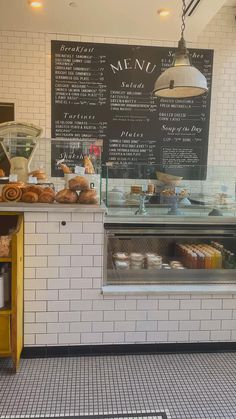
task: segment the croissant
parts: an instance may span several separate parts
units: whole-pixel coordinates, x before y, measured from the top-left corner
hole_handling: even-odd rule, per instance
[[[55,192],[52,188],[48,187],[46,187],[44,188],[42,193],[46,193],[51,194],[54,198],[55,196]]]
[[[35,185],[28,185],[30,186],[26,186],[25,191],[26,192],[33,192],[37,194],[38,196],[44,191],[43,187]]]
[[[89,157],[87,156],[84,157],[84,161],[83,164],[84,162],[85,172],[87,174],[94,174],[95,172],[93,165]]]
[[[2,198],[3,202],[17,202],[21,200],[22,194],[22,188],[16,184],[15,184],[11,183],[13,184],[8,184],[3,187],[2,192]]]
[[[21,200],[23,202],[30,203],[34,203],[38,202],[38,200],[39,198],[37,193],[33,192],[29,192],[31,191],[23,193]]]
[[[38,202],[43,203],[53,203],[55,198],[55,194],[53,194],[49,192],[48,192],[45,191],[41,193],[38,199]]]
[[[5,171],[4,170],[0,168],[0,177],[4,177],[5,175]]]
[[[58,167],[59,167],[60,170],[62,170],[64,174],[68,174],[72,173],[71,170],[67,165],[60,163]]]

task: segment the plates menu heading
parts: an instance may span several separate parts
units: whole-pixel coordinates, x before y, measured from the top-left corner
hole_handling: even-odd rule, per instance
[[[175,48],[167,47],[140,46],[60,41],[52,41],[52,138],[103,139],[103,163],[108,162],[119,163],[123,165],[132,165],[136,163],[148,164],[151,177],[152,165],[172,168],[171,173],[181,174],[187,179],[194,179],[205,176],[196,168],[200,165],[207,165],[207,160],[213,57],[213,50],[190,49],[192,63],[206,76],[209,89],[209,93],[197,98],[175,99],[168,98],[162,99],[153,96],[152,91],[155,81],[162,71],[171,65]],[[51,173],[55,173],[54,166]]]

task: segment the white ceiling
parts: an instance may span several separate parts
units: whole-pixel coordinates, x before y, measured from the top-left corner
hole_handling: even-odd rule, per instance
[[[170,40],[176,40],[179,38],[181,19],[180,21],[182,0],[74,0],[78,7],[69,7],[69,3],[73,0],[44,0],[44,7],[41,9],[33,10],[28,4],[27,0],[0,0],[0,30],[34,31],[54,33],[63,33],[98,36],[128,38]],[[195,39],[201,32],[206,25],[222,6],[227,3],[236,3],[236,1],[222,0],[202,0],[193,15],[187,19],[186,39],[190,41]],[[168,18],[160,18],[157,14],[157,10],[161,8],[168,8],[172,12]],[[190,0],[186,0],[188,5]]]

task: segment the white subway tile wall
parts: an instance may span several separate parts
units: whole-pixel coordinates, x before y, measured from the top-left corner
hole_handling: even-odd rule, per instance
[[[105,296],[101,295],[102,277],[102,259],[103,227],[100,214],[60,213],[25,213],[25,303],[25,346],[115,343],[156,342],[166,342],[227,341],[236,339],[236,295],[165,295],[145,297],[125,296]],[[40,125],[43,129],[43,136],[51,138],[51,87],[50,46],[51,40],[59,39],[78,41],[120,43],[118,38],[100,38],[52,34],[5,31],[0,33],[0,102],[15,102],[15,119]],[[189,46],[199,48],[214,48],[214,67],[208,159],[209,165],[220,166],[234,166],[236,159],[235,81],[236,77],[235,14],[229,6],[221,9],[208,25],[197,41]],[[42,141],[39,147],[37,164],[45,164],[45,154],[50,155],[50,145]],[[127,39],[121,41],[129,44],[156,45],[176,45],[157,41]],[[123,181],[124,186],[129,190],[131,181]],[[68,223],[65,227],[60,224],[63,219]],[[49,164],[45,169],[50,173]]]
[[[101,258],[103,249],[100,243],[94,244],[97,233],[88,233],[90,240],[89,244],[71,244],[74,236],[79,242],[83,232],[83,224],[87,224],[90,218],[90,231],[103,230],[103,220],[95,213],[86,215],[77,213],[72,215],[75,220],[74,227],[68,235],[68,244],[61,244],[61,236],[65,237],[63,232],[57,234],[57,244],[49,244],[50,231],[44,245],[34,243],[32,255],[28,256],[30,244],[25,244],[25,249],[28,253],[25,257],[25,314],[24,318],[25,328],[25,346],[127,343],[145,343],[216,341],[226,341],[235,340],[236,334],[236,295],[206,295],[186,294],[142,296],[128,295],[120,296],[105,296],[101,293],[102,281],[102,268],[98,264],[97,258]],[[42,224],[47,225],[47,218],[52,223],[52,215],[45,213],[40,218],[37,213],[25,213],[25,221],[27,236],[34,236],[33,231],[41,231]],[[58,222],[65,219],[65,213],[53,214]]]

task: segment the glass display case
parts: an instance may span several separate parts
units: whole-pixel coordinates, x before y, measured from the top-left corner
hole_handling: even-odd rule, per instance
[[[194,168],[194,176],[191,177],[190,171],[182,170],[174,171],[172,167],[161,167],[157,165],[134,164],[121,166],[115,165],[108,165],[102,169],[105,177],[104,183],[103,198],[108,210],[108,216],[117,217],[125,217],[138,219],[139,216],[152,217],[187,217],[230,216],[234,217],[236,213],[235,191],[236,175],[236,167],[200,166]]]
[[[235,273],[236,265],[236,226],[225,225],[221,226],[211,225],[204,226],[199,224],[191,225],[184,224],[174,225],[134,225],[130,224],[124,225],[105,224],[105,233],[104,277],[106,285],[131,284],[176,284],[235,283],[236,279]]]
[[[69,139],[50,139],[31,137],[29,135],[26,137],[19,136],[2,138],[0,142],[0,184],[7,184],[10,182],[39,185],[52,187],[57,192],[65,188],[69,189],[70,181],[74,178],[80,176],[86,187],[73,190],[78,192],[83,190],[83,192],[88,191],[95,196],[96,190],[96,203],[100,204],[101,196],[101,163],[102,141]],[[95,203],[95,198],[92,202]]]
[[[111,285],[128,284],[189,284],[234,283],[236,279],[235,275],[236,263],[236,212],[235,191],[236,167],[196,167],[193,180],[189,172],[184,172],[187,177],[181,176],[181,171],[174,172],[173,168],[143,165],[119,166],[114,166],[105,167],[106,173],[104,195],[104,199],[107,205],[107,214],[105,218],[105,239],[104,272],[105,284]]]

